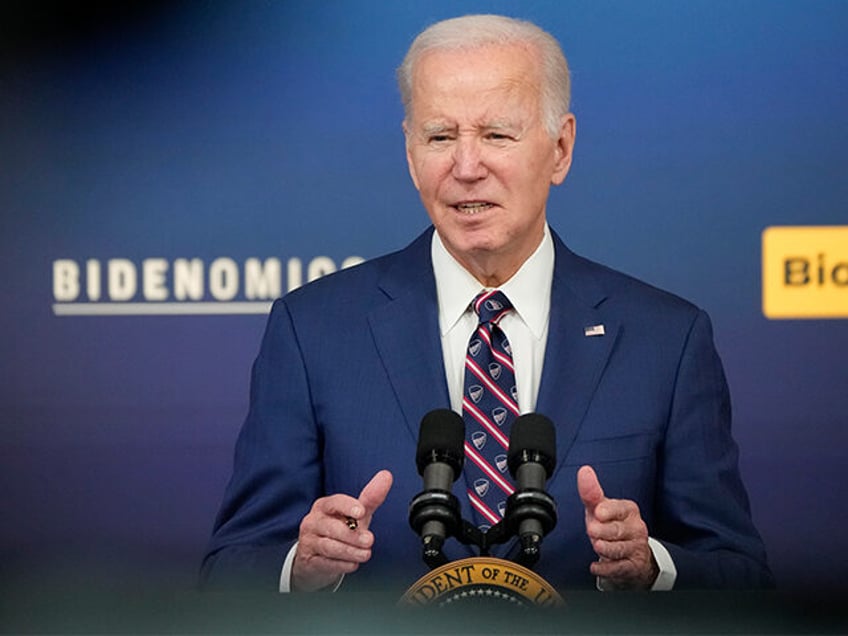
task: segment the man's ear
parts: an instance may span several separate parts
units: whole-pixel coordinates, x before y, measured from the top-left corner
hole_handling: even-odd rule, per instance
[[[564,181],[571,165],[575,140],[576,128],[576,121],[575,116],[571,113],[567,113],[562,119],[558,137],[556,141],[554,169],[551,178],[552,185],[559,185]]]
[[[402,129],[404,134],[406,154],[408,169],[411,178],[416,189],[420,190],[416,172],[410,149],[411,145],[411,135],[406,119],[402,123]]]

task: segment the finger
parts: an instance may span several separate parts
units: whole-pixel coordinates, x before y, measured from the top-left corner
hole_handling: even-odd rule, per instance
[[[597,562],[593,562],[590,567],[590,571],[594,576],[613,580],[619,583],[619,584],[628,580],[637,578],[640,573],[639,569],[634,562],[627,560],[618,560],[612,561],[605,560]]]
[[[599,540],[610,541],[625,541],[634,538],[630,533],[626,524],[619,521],[613,521],[603,522],[596,520],[589,520],[586,524],[586,532],[591,541]]]
[[[351,514],[350,516],[356,519],[360,519],[364,516],[369,517],[374,513],[379,506],[383,504],[393,483],[393,475],[387,470],[381,470],[375,475],[363,489],[360,494],[358,499],[364,508],[364,514],[358,516]]]
[[[653,584],[656,578],[657,572],[651,559],[649,557],[612,561],[603,560],[592,564],[590,568],[592,574],[604,580],[616,589],[649,589]]]
[[[352,546],[363,548],[370,548],[373,542],[373,534],[365,528],[352,529],[345,519],[340,517],[332,517],[319,514],[317,515],[309,515],[302,520],[300,531],[300,541],[313,536],[316,540],[325,538]]]
[[[591,540],[619,541],[640,540],[647,541],[648,535],[647,527],[639,516],[634,516],[622,521],[617,520],[607,521],[602,521],[596,518],[587,520],[586,527],[587,534]]]
[[[609,521],[627,521],[631,519],[641,519],[641,515],[638,506],[634,501],[625,499],[606,499],[595,507],[594,512],[595,517],[600,521],[604,522]]]
[[[627,541],[616,541],[592,540],[592,546],[597,555],[603,560],[616,561],[629,559],[641,554],[643,547],[643,543],[638,540],[635,539]]]
[[[313,505],[313,512],[323,516],[341,519],[348,517],[359,519],[365,514],[365,510],[359,500],[351,496],[343,494],[337,494],[317,499]]]
[[[578,493],[588,513],[593,513],[597,505],[604,501],[605,495],[594,470],[591,466],[585,465],[579,469],[577,476],[577,483]]]
[[[347,542],[334,539],[325,536],[309,535],[304,537],[298,547],[298,556],[302,552],[304,557],[308,558],[317,557],[336,562],[342,562],[363,563],[369,560],[371,556],[371,549],[364,547],[358,547]],[[369,539],[369,546],[373,540]]]

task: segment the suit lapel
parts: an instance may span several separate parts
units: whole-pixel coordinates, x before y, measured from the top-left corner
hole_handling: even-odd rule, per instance
[[[430,256],[430,239],[433,231],[428,231],[392,259],[379,281],[379,287],[387,297],[387,302],[374,308],[368,318],[375,344],[413,439],[417,440],[421,418],[429,411],[438,408],[449,408],[450,403],[446,383],[439,330],[437,297]]]
[[[556,478],[573,443],[607,363],[620,328],[619,321],[605,314],[600,308],[606,296],[585,262],[567,249],[558,237],[554,235],[556,251],[555,269],[552,290],[549,332],[536,410],[552,419],[557,430],[557,467],[549,483]]]

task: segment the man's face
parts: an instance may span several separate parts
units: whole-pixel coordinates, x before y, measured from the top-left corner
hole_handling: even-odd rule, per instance
[[[468,51],[433,51],[425,54],[417,63],[413,77],[411,111],[405,125],[407,156],[411,175],[429,215],[448,251],[485,285],[498,285],[510,278],[539,245],[543,235],[546,202],[550,185],[562,183],[569,169],[574,138],[574,117],[564,116],[558,138],[552,139],[542,124],[540,102],[540,74],[536,52],[519,45],[494,45]]]

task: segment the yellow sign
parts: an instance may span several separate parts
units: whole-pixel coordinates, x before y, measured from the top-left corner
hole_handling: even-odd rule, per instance
[[[763,312],[768,319],[782,319],[848,318],[848,226],[774,226],[766,229],[762,234]]]
[[[555,607],[564,605],[563,599],[551,585],[536,573],[516,563],[492,557],[474,557],[448,563],[419,578],[400,600],[399,605],[458,605],[483,601],[503,602],[519,606]]]

